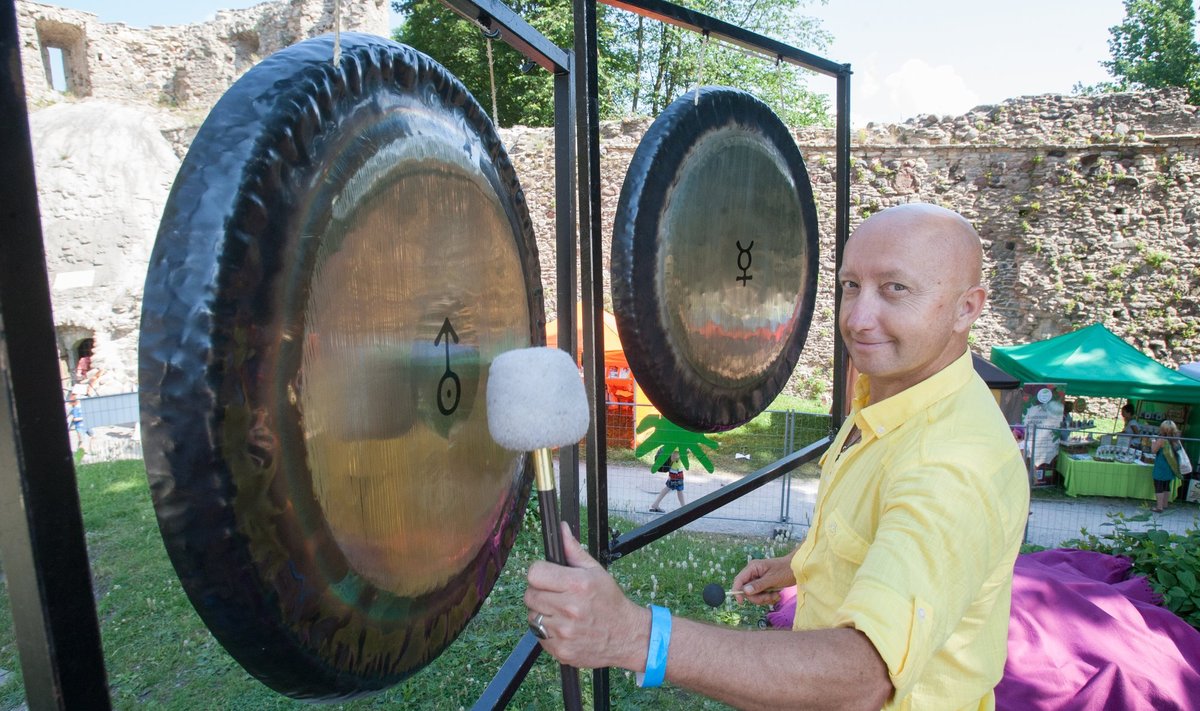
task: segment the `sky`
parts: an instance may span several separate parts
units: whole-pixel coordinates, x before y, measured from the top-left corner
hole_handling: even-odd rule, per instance
[[[970,0],[828,0],[827,4],[805,7],[804,13],[818,18],[835,39],[821,55],[838,63],[851,63],[851,124],[860,125],[869,121],[896,122],[921,114],[960,114],[978,105],[996,104],[1008,98],[1045,93],[1070,93],[1075,83],[1094,84],[1111,78],[1099,62],[1109,60],[1108,29],[1122,21],[1125,9],[1121,0],[1008,0],[1001,2]],[[813,80],[812,88],[833,94],[834,79]]]
[[[922,114],[961,114],[978,105],[1001,103],[1006,98],[1043,93],[1070,93],[1075,83],[1093,84],[1110,78],[1099,62],[1109,59],[1107,29],[1123,20],[1122,0],[1007,0],[1003,2],[972,0],[828,0],[824,5],[812,0],[801,12],[819,18],[834,40],[826,50],[815,52],[828,59],[851,65],[851,124],[858,127],[870,122],[897,122]],[[40,0],[97,14],[102,22],[122,22],[141,27],[199,22],[211,17],[217,9],[248,7],[258,3],[242,0],[167,2],[160,0]],[[815,91],[833,95],[835,80],[817,75],[809,86]]]

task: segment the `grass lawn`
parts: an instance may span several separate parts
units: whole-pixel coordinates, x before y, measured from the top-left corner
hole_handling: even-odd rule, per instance
[[[211,636],[183,593],[160,538],[141,462],[129,461],[79,466],[78,478],[106,665],[114,709],[289,709],[310,708],[309,704],[280,696],[248,675]],[[531,508],[509,561],[490,597],[454,643],[438,659],[406,681],[379,695],[331,706],[338,709],[395,708],[446,709],[471,708],[525,629],[524,574],[530,562],[541,557],[539,520]],[[781,555],[791,548],[785,541],[778,550],[767,540],[677,532],[614,564],[612,573],[635,602],[667,605],[677,614],[715,623],[754,629],[764,609],[729,605],[714,611],[703,603],[700,592],[708,582],[728,583],[749,557]],[[630,673],[612,672],[612,705],[619,709],[717,709],[723,706],[668,686],[655,690],[638,690]],[[6,585],[0,585],[0,669],[14,672],[0,688],[0,710],[18,709],[25,701]],[[561,709],[556,663],[543,654],[511,703],[511,709]],[[590,698],[590,673],[583,674],[585,700]],[[614,519],[613,525],[628,531],[634,524]]]

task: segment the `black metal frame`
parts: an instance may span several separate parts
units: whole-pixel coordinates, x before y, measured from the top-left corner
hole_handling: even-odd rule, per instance
[[[603,396],[603,359],[602,302],[598,90],[595,79],[598,69],[596,30],[596,0],[575,0],[575,36],[579,180],[580,246],[582,261],[585,378],[590,373],[589,391],[595,416],[587,441],[588,542],[593,555],[606,567],[613,561],[648,544],[816,458],[830,445],[831,436],[820,440],[725,487],[623,535],[611,531],[608,512],[607,479],[603,434],[606,430]],[[688,29],[837,79],[835,251],[835,269],[840,269],[843,245],[849,234],[850,137],[849,128],[850,68],[712,17],[660,0],[602,0],[605,4]],[[839,428],[844,417],[846,361],[841,339],[835,334],[834,357],[833,428]],[[609,669],[596,669],[593,673],[594,709],[609,708]]]
[[[599,137],[598,58],[595,0],[575,0],[574,88],[579,231],[580,276],[585,387],[592,410],[592,426],[588,431],[586,457],[589,549],[606,568],[612,561],[635,551],[819,457],[832,441],[825,437],[737,481],[624,535],[610,529],[605,439],[606,409],[604,388],[603,295]],[[836,63],[709,16],[660,0],[601,0],[606,4],[691,30],[836,78],[836,144],[835,269],[840,269],[843,245],[849,234],[850,142],[850,65]],[[476,704],[475,709],[503,707],[511,698],[541,649],[527,633]],[[834,330],[834,388],[832,396],[832,427],[836,431],[844,419],[847,366],[843,342]],[[561,492],[563,517],[576,531],[579,512],[577,478],[568,479],[568,463],[572,468],[572,477],[577,476],[577,451],[564,452]],[[593,670],[593,708],[609,709],[610,686],[608,669]],[[573,336],[574,309],[564,307],[562,271],[559,272],[559,319],[560,344],[565,331]],[[559,264],[562,269],[564,244],[560,232]],[[840,287],[835,286],[835,302],[840,301]]]
[[[0,12],[0,126],[0,155],[6,156],[0,198],[0,541],[28,705],[33,709],[109,708],[108,690],[71,449],[67,434],[37,197],[14,0],[5,0]]]
[[[0,191],[0,537],[28,703],[32,708],[110,707],[77,487],[61,401],[56,350],[20,62],[15,0],[4,0],[0,10],[0,126],[0,154],[5,155],[5,190]],[[493,0],[441,0],[454,11],[554,75],[556,233],[560,348],[575,353],[575,294],[582,291],[584,376],[594,420],[586,440],[589,547],[603,565],[633,552],[818,457],[831,442],[825,438],[625,535],[609,531],[603,355],[598,73],[595,0],[574,0],[575,45],[573,54],[555,46],[504,5]],[[607,4],[688,29],[837,78],[835,262],[840,269],[843,245],[849,233],[849,68],[722,21],[661,0],[603,0]],[[536,639],[526,632],[477,703],[475,708],[501,708],[506,705],[542,650]],[[563,448],[560,463],[562,519],[579,533],[578,447]],[[837,428],[844,417],[846,362],[843,344],[835,332],[833,422]],[[609,708],[609,670],[594,670],[594,704],[597,709]]]

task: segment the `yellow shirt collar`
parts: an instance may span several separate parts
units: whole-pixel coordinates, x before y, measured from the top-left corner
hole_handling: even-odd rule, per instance
[[[885,435],[934,403],[958,390],[975,373],[971,355],[969,350],[945,368],[917,384],[880,402],[868,405],[870,392],[870,377],[862,373],[856,382],[852,408],[852,415],[864,438],[872,435],[877,438]]]

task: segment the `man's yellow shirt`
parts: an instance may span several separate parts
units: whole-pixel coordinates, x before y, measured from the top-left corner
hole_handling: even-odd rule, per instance
[[[869,406],[870,378],[859,376],[852,411],[824,458],[816,505],[810,531],[791,561],[798,585],[795,630],[850,626],[866,634],[886,664],[895,692],[886,709],[994,709],[993,689],[1001,678],[1006,658],[1013,566],[1022,541],[1028,512],[1029,492],[1023,459],[991,392],[974,371],[969,351],[937,374],[892,397]],[[841,450],[855,425],[862,440]]]

